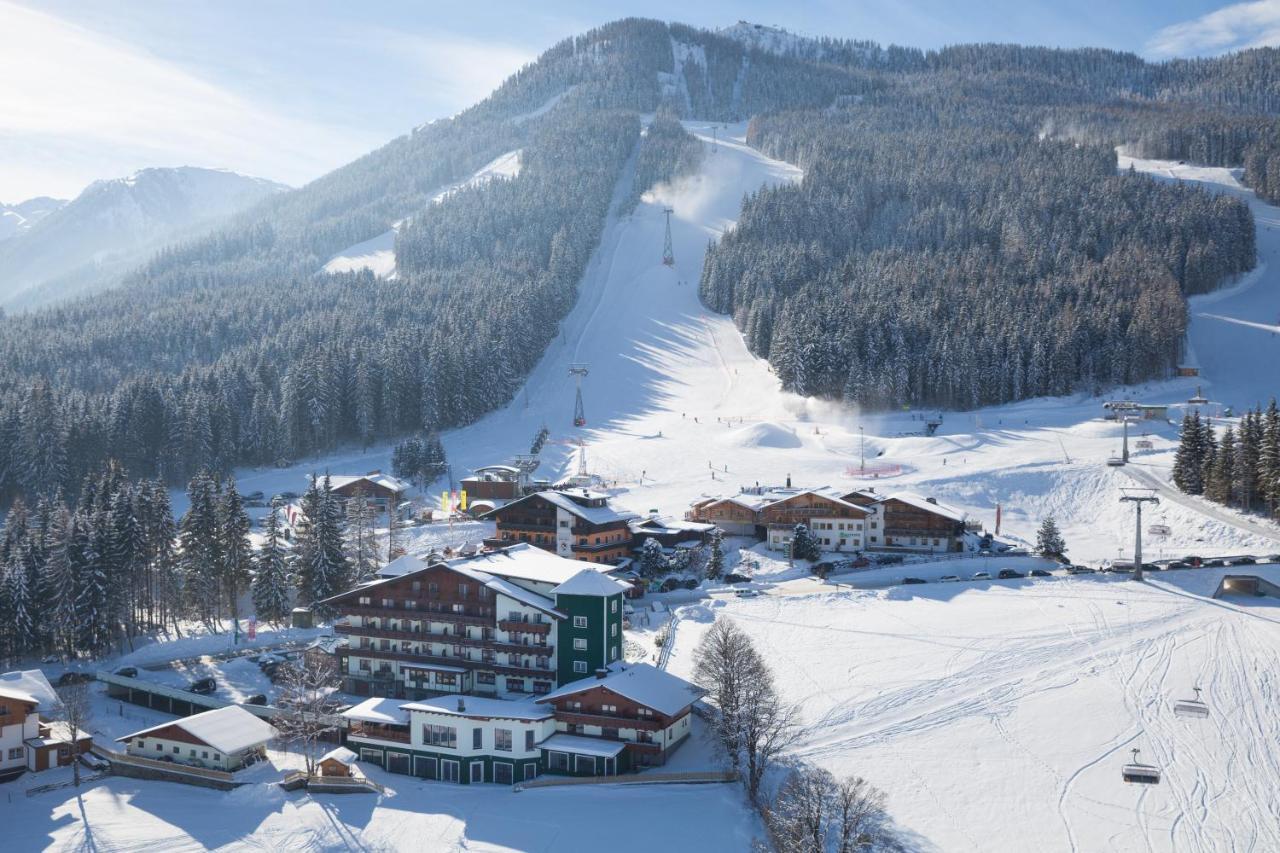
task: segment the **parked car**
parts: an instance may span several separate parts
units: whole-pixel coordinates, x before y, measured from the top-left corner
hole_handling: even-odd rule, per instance
[[[846,562],[846,565],[850,568],[863,568],[871,565],[871,561],[865,556],[859,556]]]
[[[998,579],[1020,579],[1025,577],[1025,574],[1012,569],[1006,568],[999,570],[998,575],[997,574]]]
[[[187,688],[188,692],[204,695],[209,695],[216,691],[217,687],[216,680],[212,677],[204,677],[193,682]]]
[[[85,672],[73,671],[69,671],[62,674],[58,679],[56,683],[58,687],[84,683],[94,680],[93,674]]]
[[[674,577],[669,577],[663,580],[659,588],[660,592],[670,592],[681,586],[681,580]]]
[[[1004,551],[1002,556],[1011,557],[1019,557],[1030,556],[1030,552],[1024,548],[1011,548]]]
[[[120,676],[134,678],[138,675],[137,667],[129,666],[119,668],[115,672],[115,674]]]
[[[257,490],[249,493],[243,496],[245,501],[255,500],[259,501],[264,500],[265,496],[261,490]]]
[[[1227,561],[1229,565],[1253,565],[1257,563],[1257,559],[1250,555],[1239,555],[1231,558]]]
[[[904,563],[904,558],[900,555],[880,555],[876,561],[881,565],[894,565]]]
[[[750,598],[759,597],[761,594],[759,590],[747,588],[749,589],[738,589],[734,591],[734,595],[739,598]]]
[[[1280,554],[1271,554],[1266,557],[1266,561],[1273,563],[1280,563]]]
[[[700,582],[697,578],[689,577],[682,579],[681,584],[685,589],[692,590],[698,588]]]
[[[1165,568],[1169,570],[1178,570],[1191,568],[1190,564],[1180,560],[1173,560],[1165,564]]]
[[[991,580],[991,574],[986,571],[981,571],[971,575],[970,580]]]
[[[1200,567],[1202,563],[1202,559],[1200,556],[1192,555],[1188,555],[1181,558],[1182,560],[1192,567]]]
[[[924,584],[928,582],[924,579],[913,577],[905,577],[902,583],[914,585],[915,584]]]
[[[263,706],[267,705],[267,700],[264,694],[256,694],[244,700],[244,704],[249,704]]]
[[[1223,558],[1210,558],[1203,561],[1202,564],[1205,567],[1225,567],[1227,564]]]
[[[1032,577],[1052,577],[1052,573],[1046,570],[1042,569],[1033,569],[1028,573]]]
[[[1071,575],[1095,573],[1096,569],[1083,565],[1078,564],[1074,565],[1071,565],[1066,568],[1066,572]]]
[[[958,582],[962,579],[957,575],[945,575],[940,578],[940,582]]]
[[[747,576],[735,573],[730,573],[725,575],[723,579],[725,583],[730,584],[747,583],[751,581],[751,578]]]

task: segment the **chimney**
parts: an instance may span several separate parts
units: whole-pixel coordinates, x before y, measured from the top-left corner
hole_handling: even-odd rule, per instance
[[[937,504],[937,501],[935,497],[928,497],[927,496],[926,501],[932,504]]]
[[[458,712],[465,712],[465,700],[461,697],[459,697],[457,703],[457,708]]]
[[[607,677],[609,673],[608,668],[599,668],[595,670],[595,675],[597,680],[603,679]]]
[[[788,489],[792,487],[791,475],[789,473],[786,478],[786,486]]]

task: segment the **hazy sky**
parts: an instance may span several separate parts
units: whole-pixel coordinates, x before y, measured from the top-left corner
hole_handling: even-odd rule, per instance
[[[928,48],[963,42],[998,41],[1069,46],[1092,45],[1135,51],[1150,58],[1213,54],[1243,47],[1280,43],[1280,0],[1227,4],[1197,0],[845,0],[671,2],[667,0],[574,2],[325,2],[313,0],[0,0],[0,201],[15,202],[36,195],[74,196],[92,179],[118,177],[147,166],[190,165],[221,167],[299,185],[431,119],[451,115],[486,95],[505,77],[561,38],[615,18],[638,15],[718,28],[742,18],[806,34],[869,39]]]

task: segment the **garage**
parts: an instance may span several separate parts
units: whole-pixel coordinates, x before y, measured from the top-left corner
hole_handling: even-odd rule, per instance
[[[370,749],[366,748],[361,748],[360,753],[360,760],[366,762],[382,766],[383,762],[383,754],[381,750]]]
[[[394,752],[388,751],[386,755],[386,768],[388,772],[406,775],[410,774],[410,756],[405,753]]]
[[[497,784],[511,785],[514,781],[513,776],[513,764],[502,762],[495,762],[493,765],[493,773],[494,777],[493,781]]]
[[[437,760],[438,759],[420,756],[414,756],[414,775],[420,778],[429,779],[438,779]]]

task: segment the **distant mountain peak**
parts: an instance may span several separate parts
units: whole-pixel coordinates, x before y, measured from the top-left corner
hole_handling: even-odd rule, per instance
[[[796,34],[780,27],[749,22],[744,20],[740,20],[734,24],[719,30],[717,34],[734,39],[750,47],[781,55],[788,55],[796,53],[802,48],[812,45],[814,40],[808,37]]]

